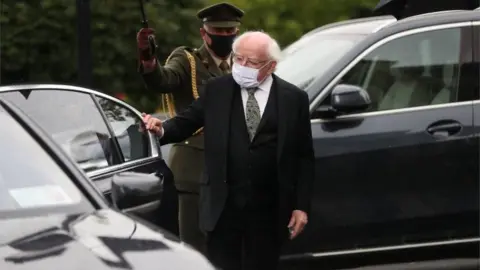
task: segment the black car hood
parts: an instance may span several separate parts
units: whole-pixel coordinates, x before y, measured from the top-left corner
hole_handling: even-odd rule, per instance
[[[88,215],[56,215],[16,219],[0,220],[0,269],[4,270],[83,269],[93,270],[114,269],[137,269],[142,270],[157,269],[214,269],[204,256],[183,243],[171,238],[168,233],[143,224],[112,210],[102,210]]]

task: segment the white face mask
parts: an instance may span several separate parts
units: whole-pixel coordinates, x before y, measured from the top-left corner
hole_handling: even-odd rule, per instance
[[[260,83],[258,80],[259,69],[244,66],[237,63],[233,63],[232,70],[232,75],[234,79],[240,87],[245,88],[249,88],[258,87]]]

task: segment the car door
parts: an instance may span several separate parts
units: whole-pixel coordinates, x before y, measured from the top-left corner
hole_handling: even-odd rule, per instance
[[[95,99],[101,109],[101,111],[105,118],[118,146],[120,156],[121,164],[110,168],[96,171],[89,174],[95,181],[110,183],[112,177],[119,172],[128,171],[151,174],[154,173],[160,176],[164,181],[164,190],[161,203],[158,209],[142,214],[140,216],[178,235],[178,199],[176,189],[173,182],[173,175],[161,156],[152,154],[152,152],[159,152],[160,146],[158,140],[151,134],[143,131],[143,122],[141,117],[138,112],[131,107],[124,103],[111,98],[105,95],[96,94]]]
[[[16,105],[41,126],[85,172],[110,202],[111,182],[114,176],[127,171],[158,175],[164,182],[164,192],[160,203],[149,205],[131,210],[132,213],[177,234],[177,208],[176,191],[173,184],[173,175],[161,157],[157,140],[147,133],[141,131],[142,119],[138,112],[126,104],[108,96],[80,88],[71,88],[59,86],[45,87],[40,86],[32,88],[26,88],[20,91],[1,92],[0,96]]]
[[[338,251],[359,252],[360,248],[373,248],[389,246],[404,247],[408,244],[466,237],[477,235],[479,190],[478,179],[478,147],[474,149],[473,130],[473,100],[478,99],[478,90],[469,83],[479,77],[472,62],[472,30],[470,22],[462,24],[443,25],[406,31],[381,40],[356,58],[351,65],[334,79],[338,83],[355,85],[364,88],[371,96],[372,106],[369,111],[341,116],[334,119],[312,118],[312,131],[314,139],[316,177],[312,209],[306,230],[297,241],[291,244],[287,253],[314,253],[316,257],[330,256],[324,251]],[[328,97],[315,107],[330,105]]]

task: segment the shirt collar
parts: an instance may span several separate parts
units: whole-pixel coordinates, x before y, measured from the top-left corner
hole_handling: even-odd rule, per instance
[[[211,56],[215,63],[217,67],[220,67],[220,63],[221,65],[222,61],[226,61],[230,68],[231,65],[230,60],[231,59],[230,55],[226,58],[228,59],[223,60],[217,57],[212,53],[209,51],[210,56]]]
[[[258,86],[259,89],[263,91],[269,92],[271,88],[273,83],[273,79],[272,75],[270,75],[264,79],[262,83]]]

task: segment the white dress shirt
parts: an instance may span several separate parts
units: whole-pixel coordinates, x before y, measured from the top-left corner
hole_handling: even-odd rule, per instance
[[[255,99],[256,99],[260,109],[261,116],[263,116],[265,109],[269,96],[273,81],[273,79],[271,75],[270,75],[258,86],[258,90],[254,93]],[[242,88],[241,90],[241,94],[243,103],[244,112],[246,112],[246,105],[248,97],[248,93],[247,90]]]

